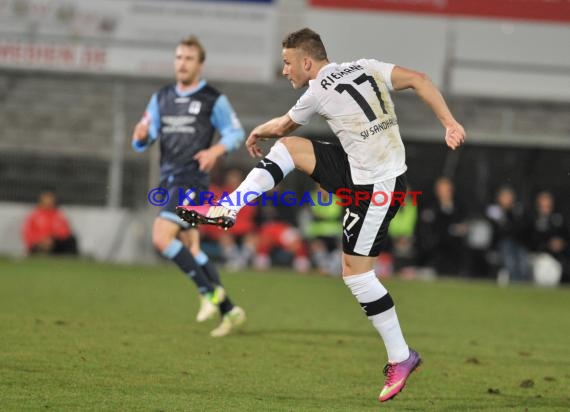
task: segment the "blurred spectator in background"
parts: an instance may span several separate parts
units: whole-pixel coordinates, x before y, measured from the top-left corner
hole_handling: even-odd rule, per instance
[[[289,214],[292,207],[285,204],[281,201],[273,202],[274,196],[283,199],[286,192],[281,191],[282,186],[277,186],[266,193],[265,200],[262,196],[256,200],[259,202],[258,213],[258,219],[260,223],[258,234],[256,238],[256,252],[254,260],[254,267],[259,270],[263,270],[268,268],[275,263],[283,263],[287,264],[292,261],[292,265],[295,270],[302,273],[307,272],[310,268],[310,263],[307,246],[298,227],[289,221]]]
[[[553,195],[547,191],[542,191],[536,196],[535,210],[531,224],[530,231],[530,248],[532,252],[549,254],[561,265],[562,273],[562,279],[567,282],[570,275],[570,235],[568,226],[562,214],[555,210],[555,201]]]
[[[254,267],[259,270],[268,269],[272,264],[271,255],[275,249],[280,249],[293,257],[293,267],[296,271],[304,273],[310,270],[310,261],[308,257],[308,251],[299,229],[283,221],[270,221],[261,225],[259,233],[254,262]]]
[[[210,240],[215,242],[219,245],[226,269],[233,271],[240,270],[248,266],[254,255],[257,242],[257,224],[256,219],[257,211],[257,207],[246,205],[239,211],[239,218],[234,226],[225,231],[217,227],[209,225],[202,225],[201,232],[206,241]],[[244,177],[244,172],[238,168],[231,168],[224,175],[224,181],[221,187],[211,187],[210,191],[216,194],[231,193],[238,187]]]
[[[397,272],[402,272],[403,275],[409,275],[413,274],[413,267],[415,263],[415,237],[416,225],[418,217],[418,206],[414,202],[413,197],[410,193],[412,189],[408,185],[407,194],[404,203],[399,209],[391,223],[388,230],[388,240],[387,249],[393,257],[393,270]]]
[[[495,276],[493,269],[499,260],[497,252],[493,250],[492,244],[493,240],[493,228],[489,220],[482,216],[475,215],[468,223],[468,230],[466,238],[467,254],[467,261],[468,275],[472,277],[484,277]]]
[[[308,241],[312,262],[320,273],[330,275],[338,275],[341,271],[341,259],[340,244],[342,233],[342,227],[337,223],[341,220],[344,208],[337,203],[338,199],[335,195],[324,190],[317,183],[316,190],[310,193],[311,198],[314,204],[306,208],[307,216],[306,221],[301,226],[304,230],[304,234]]]
[[[55,192],[50,190],[41,191],[36,208],[26,217],[22,230],[23,239],[27,250],[29,254],[75,255],[79,254],[76,239],[73,234],[69,223],[63,212],[58,207],[57,197]]]
[[[524,214],[524,210],[522,206],[516,202],[516,196],[514,191],[511,187],[505,186],[499,189],[496,195],[496,203],[487,207],[486,215],[493,227],[493,245],[499,253],[502,267],[499,271],[497,279],[500,284],[504,284],[510,281],[526,281],[530,280],[530,269],[525,244],[528,225]]]
[[[438,274],[455,275],[459,274],[464,275],[466,270],[465,262],[467,252],[465,242],[465,238],[468,229],[466,221],[465,209],[455,197],[455,190],[453,182],[448,177],[439,177],[434,184],[435,203],[421,211],[420,220],[418,231],[420,252],[419,253],[419,264],[433,268]]]

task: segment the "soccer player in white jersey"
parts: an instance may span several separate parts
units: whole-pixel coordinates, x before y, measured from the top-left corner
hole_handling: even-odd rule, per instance
[[[454,118],[440,92],[424,74],[380,61],[363,59],[348,63],[330,63],[319,34],[307,28],[288,34],[282,43],[283,73],[295,89],[309,87],[290,111],[255,128],[246,141],[248,152],[255,157],[263,157],[258,141],[270,138],[280,138],[224,204],[196,207],[178,207],[177,214],[192,224],[206,223],[227,227],[232,225],[244,201],[239,197],[248,192],[262,193],[271,189],[295,168],[307,174],[328,191],[335,192],[340,189],[352,194],[352,202],[346,209],[343,220],[343,279],[382,338],[387,351],[388,362],[384,369],[385,383],[378,400],[385,401],[397,395],[403,388],[408,377],[422,361],[419,354],[407,345],[400,327],[393,300],[374,272],[374,265],[388,230],[388,225],[400,206],[398,201],[384,202],[382,197],[375,198],[374,193],[382,192],[386,194],[406,190],[406,173],[405,153],[392,100],[389,92],[395,90],[412,89],[433,111],[445,129],[445,142],[454,151],[464,142],[465,130]],[[317,113],[324,117],[340,141],[341,146],[288,135],[301,125],[307,124],[312,116]]]

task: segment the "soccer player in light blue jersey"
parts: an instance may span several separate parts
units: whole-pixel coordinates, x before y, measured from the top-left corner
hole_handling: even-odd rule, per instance
[[[210,85],[201,76],[206,52],[197,38],[192,36],[182,40],[176,47],[174,66],[176,83],[165,86],[152,95],[143,117],[135,126],[132,137],[132,146],[137,152],[141,152],[157,141],[160,147],[160,187],[169,192],[169,200],[156,217],[152,230],[153,244],[162,255],[175,263],[196,285],[201,296],[201,303],[197,318],[198,322],[206,321],[221,311],[222,323],[210,333],[214,337],[225,336],[245,321],[245,313],[241,307],[234,306],[222,285],[218,271],[200,247],[198,231],[176,215],[175,209],[186,197],[198,199],[199,192],[208,190],[210,172],[219,157],[238,148],[244,139],[245,133],[226,96]],[[222,138],[213,145],[213,140],[216,129]],[[181,199],[180,192],[186,195]]]

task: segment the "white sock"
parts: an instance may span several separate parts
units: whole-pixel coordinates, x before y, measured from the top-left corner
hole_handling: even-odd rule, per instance
[[[236,190],[229,195],[230,202],[224,205],[231,209],[238,211],[248,202],[252,202],[263,193],[275,187],[278,183],[273,176],[266,168],[256,167],[249,172],[244,181],[240,184]],[[266,162],[271,162],[278,166],[284,177],[295,168],[294,162],[285,145],[278,141],[271,149],[269,153],[260,163]],[[257,193],[256,197],[253,193]]]
[[[373,325],[382,337],[388,354],[388,361],[391,363],[398,363],[407,360],[410,354],[408,346],[403,336],[396,312],[395,307],[392,308],[380,314],[368,317],[372,322]]]
[[[386,348],[388,356],[388,361],[392,363],[399,363],[409,358],[409,350],[402,333],[394,306],[379,313],[368,316],[376,330],[378,331],[382,338]],[[344,281],[363,308],[366,311],[367,304],[375,303],[385,297],[391,302],[386,289],[377,278],[373,270],[363,274],[343,277]]]

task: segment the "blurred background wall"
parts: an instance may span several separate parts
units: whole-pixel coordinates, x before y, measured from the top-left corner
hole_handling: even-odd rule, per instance
[[[280,40],[287,32],[308,26],[322,34],[331,61],[343,61],[366,57],[391,62],[426,72],[445,94],[457,118],[467,127],[469,143],[459,152],[448,151],[443,144],[443,131],[429,110],[410,92],[394,96],[407,149],[410,183],[429,200],[434,180],[441,175],[453,176],[459,194],[476,217],[493,198],[496,188],[506,182],[516,188],[522,201],[530,206],[537,191],[547,189],[555,194],[559,208],[568,215],[570,204],[570,2],[562,0],[430,0],[357,0],[160,1],[156,0],[0,0],[0,221],[0,254],[24,255],[20,234],[21,221],[44,187],[56,188],[78,236],[83,252],[97,259],[123,262],[152,261],[156,258],[150,242],[150,226],[156,211],[147,201],[148,190],[157,185],[158,150],[140,155],[130,150],[130,133],[155,89],[172,80],[172,52],[178,40],[188,34],[198,34],[207,50],[205,77],[228,95],[247,131],[271,117],[285,113],[299,96],[281,76]],[[320,138],[333,137],[324,122],[317,119],[298,134]],[[249,168],[253,163],[243,149],[226,159],[224,164]],[[311,186],[305,177],[296,174],[287,184],[299,190]]]

